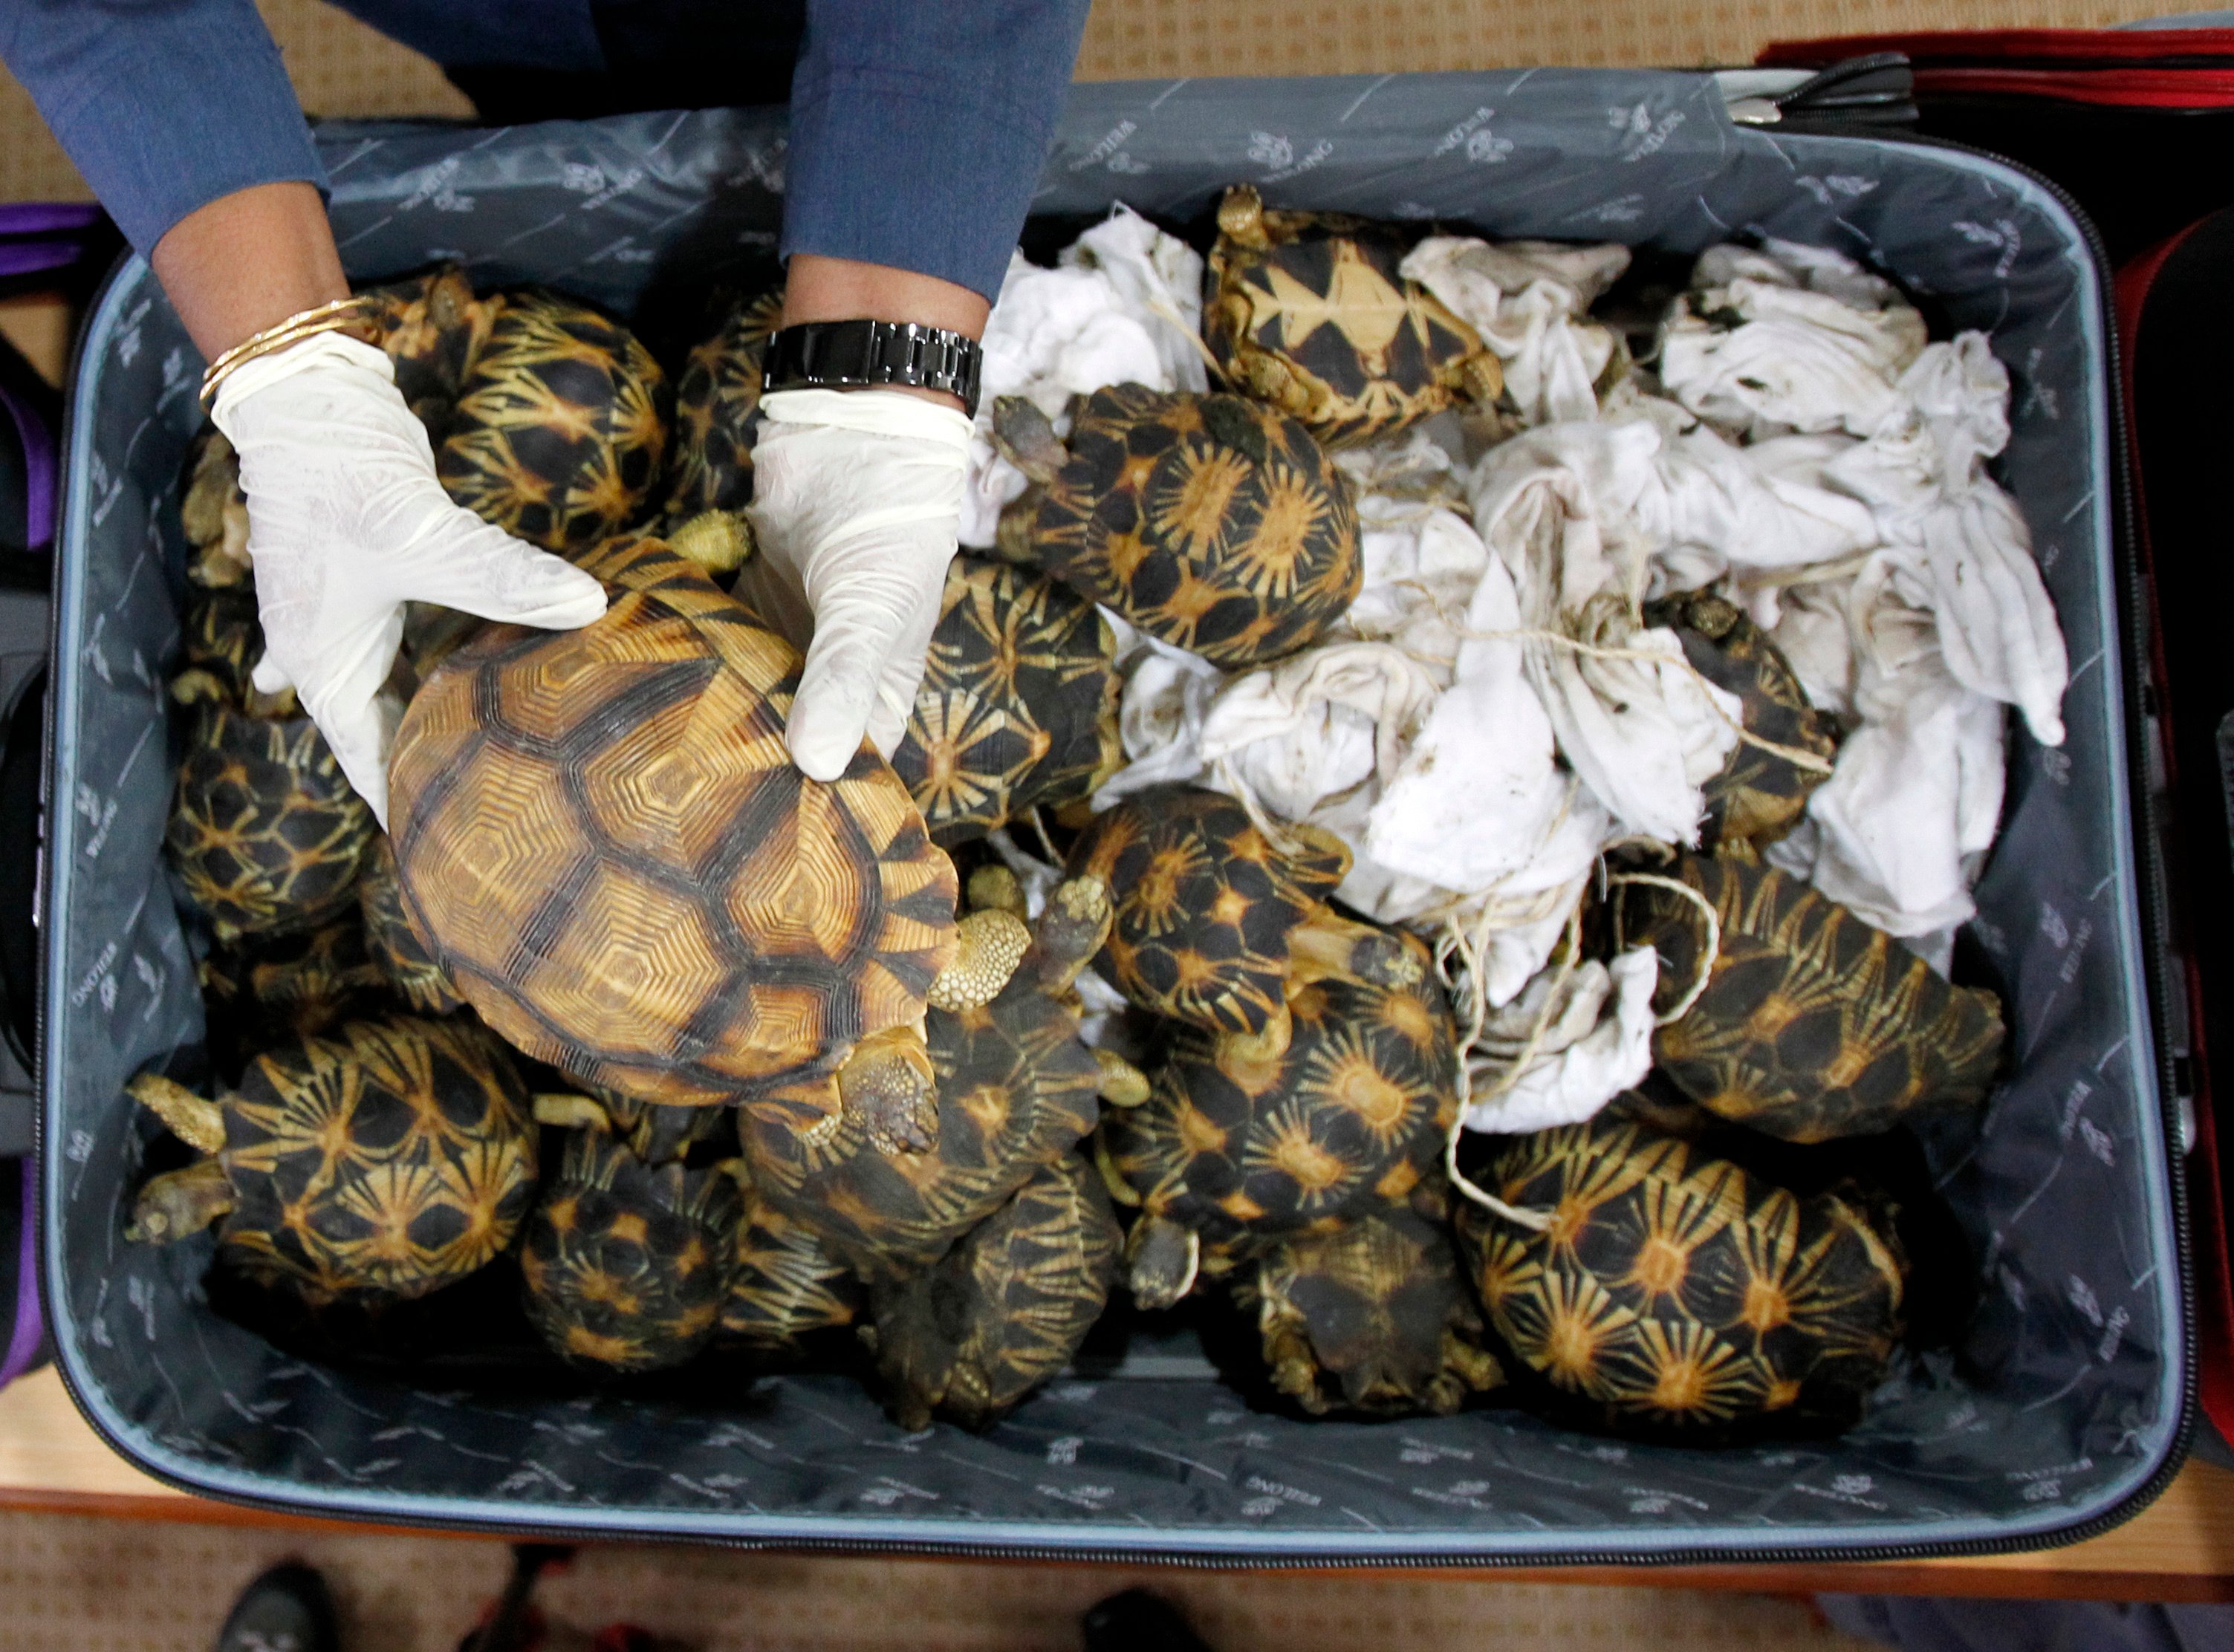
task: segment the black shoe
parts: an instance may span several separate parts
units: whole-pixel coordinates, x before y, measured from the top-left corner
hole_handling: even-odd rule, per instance
[[[1088,1610],[1081,1624],[1086,1652],[1211,1652],[1205,1642],[1195,1635],[1176,1607],[1146,1590],[1136,1588],[1109,1596]]]
[[[338,1652],[339,1640],[336,1611],[330,1590],[319,1572],[297,1561],[275,1565],[250,1583],[237,1601],[219,1635],[215,1652]]]

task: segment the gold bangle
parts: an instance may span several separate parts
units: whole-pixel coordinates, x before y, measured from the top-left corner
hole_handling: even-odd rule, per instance
[[[253,335],[219,355],[208,367],[200,383],[199,400],[206,408],[216,390],[227,376],[249,362],[323,333],[336,330],[353,324],[363,304],[361,297],[352,297],[330,302],[297,313]]]

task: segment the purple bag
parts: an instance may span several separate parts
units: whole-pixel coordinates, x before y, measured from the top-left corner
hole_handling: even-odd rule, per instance
[[[46,1361],[49,1349],[38,1288],[35,1127],[39,950],[33,912],[43,833],[39,793],[43,764],[49,558],[56,529],[61,408],[59,396],[16,350],[0,341],[0,1386]],[[0,295],[54,290],[82,294],[112,258],[117,239],[97,207],[69,204],[0,206]]]

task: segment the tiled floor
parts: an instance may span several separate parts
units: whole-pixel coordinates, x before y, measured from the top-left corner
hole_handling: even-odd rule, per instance
[[[1146,1582],[1179,1602],[1217,1652],[1858,1652],[1863,1644],[1816,1624],[1806,1606],[1785,1600],[1634,1589],[1303,1575],[1133,1574],[1109,1569],[772,1557],[703,1550],[610,1548],[585,1551],[537,1596],[552,1620],[587,1631],[624,1618],[708,1652],[1074,1652],[1078,1616],[1088,1604],[1133,1582]],[[238,1587],[271,1560],[297,1554],[325,1569],[344,1608],[347,1652],[447,1652],[500,1585],[508,1561],[501,1545],[479,1540],[334,1535],[299,1538],[269,1531],[0,1513],[0,1652],[200,1652]]]

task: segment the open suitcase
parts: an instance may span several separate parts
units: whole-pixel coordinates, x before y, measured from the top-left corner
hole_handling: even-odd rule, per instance
[[[2131,560],[2122,538],[2107,277],[2083,225],[2051,188],[1994,160],[1891,140],[1739,127],[1708,75],[1542,73],[1086,86],[1075,90],[1035,208],[1051,233],[1127,201],[1174,225],[1198,223],[1225,185],[1254,180],[1274,204],[1466,224],[1494,235],[1620,239],[1682,252],[1758,232],[1858,254],[1922,297],[1941,328],[1985,327],[2019,386],[2003,476],[2028,517],[2074,662],[2065,748],[2047,753],[2015,735],[2006,825],[1961,966],[1996,980],[2012,1007],[2013,1068],[1983,1116],[1932,1126],[1926,1151],[1963,1224],[1963,1252],[1919,1259],[1977,1282],[1979,1304],[1957,1350],[1907,1362],[1847,1436],[1714,1450],[1581,1436],[1497,1408],[1385,1426],[1302,1421],[1250,1412],[1183,1341],[1149,1333],[1059,1381],[990,1433],[898,1431],[848,1377],[761,1381],[717,1403],[405,1377],[287,1355],[213,1310],[203,1293],[206,1247],[134,1248],[121,1234],[147,1139],[121,1082],[200,1039],[200,1005],[160,852],[168,784],[163,685],[184,551],[173,500],[201,364],[141,262],[122,265],[91,316],[76,375],[57,610],[43,1022],[46,1271],[62,1371],[95,1427],[148,1471],[195,1491],[308,1514],[525,1531],[670,1536],[754,1544],[1266,1564],[1896,1557],[2048,1544],[2109,1525],[2146,1501],[2178,1466],[2188,1430],[2187,1335],[2178,1179],[2151,989],[2160,904],[2131,778],[2137,742]],[[490,132],[400,125],[325,128],[340,246],[360,278],[462,258],[477,284],[546,281],[640,322],[772,247],[784,167],[781,111],[649,115]]]

